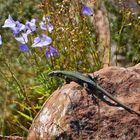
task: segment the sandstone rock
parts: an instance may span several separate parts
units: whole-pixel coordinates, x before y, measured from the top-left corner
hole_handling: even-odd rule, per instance
[[[29,131],[29,134],[27,140],[50,140],[54,139],[67,140],[91,140],[95,139],[106,140],[104,139],[110,140],[114,139],[121,140],[140,139],[140,118],[137,116],[128,112],[121,108],[111,107],[100,101],[100,106],[98,106],[94,99],[90,96],[88,91],[81,86],[74,82],[69,83],[71,84],[67,84],[62,87],[54,92],[44,104],[42,109],[35,118]],[[105,89],[122,102],[137,111],[140,111],[140,64],[130,68],[114,67],[105,68],[94,73],[94,75],[98,76],[97,82]],[[94,90],[93,93],[98,91]]]

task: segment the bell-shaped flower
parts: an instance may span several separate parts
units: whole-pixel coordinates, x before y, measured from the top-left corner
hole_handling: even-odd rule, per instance
[[[24,33],[20,34],[20,36],[14,38],[16,39],[16,40],[22,44],[26,44],[28,41],[28,34]]]
[[[49,32],[51,33],[52,32],[54,28],[52,24],[49,22],[48,21],[47,27]]]
[[[29,52],[29,47],[25,44],[20,44],[20,51],[23,52]]]
[[[47,49],[45,54],[47,58],[50,58],[52,56],[53,57],[57,56],[59,52],[58,53],[58,49],[51,46],[50,45]]]
[[[46,16],[48,17],[46,18],[48,22],[47,27],[49,32],[51,33],[54,28],[52,24],[51,25],[51,20],[50,16]]]
[[[36,24],[36,19],[33,19],[29,22],[28,20],[25,25],[26,26],[27,34],[29,34],[33,32],[37,29]]]
[[[9,15],[7,20],[6,18],[4,25],[1,27],[5,28],[9,28],[13,29],[14,28],[16,23],[10,15]]]
[[[25,25],[21,23],[18,21],[14,21],[12,17],[9,15],[8,19],[6,19],[4,25],[1,27],[6,28],[10,28],[13,32],[14,35],[18,34],[20,31],[25,31]]]
[[[46,18],[48,22],[51,22],[51,18],[52,17],[48,16]]]
[[[20,31],[25,31],[26,28],[24,24],[23,24],[18,21],[16,21],[16,26],[19,30]]]
[[[22,31],[25,31],[26,29],[25,25],[21,23],[18,21],[17,20],[14,28],[12,28],[13,32],[14,36],[15,35]]]
[[[47,27],[45,22],[41,21],[40,24],[40,28],[43,30],[47,30]]]
[[[86,16],[93,16],[93,9],[89,7],[84,5],[82,8],[82,14]]]
[[[47,30],[47,28],[50,33],[51,33],[54,28],[50,21],[51,21],[50,18],[50,16],[45,17],[47,16],[43,16],[42,21],[40,23],[40,28],[43,30]],[[46,20],[47,18],[47,22]]]
[[[45,35],[41,35],[43,36],[39,36],[34,39],[34,43],[33,43],[32,47],[41,47],[46,46],[52,43],[52,38],[49,37]]]
[[[0,34],[0,45],[2,45],[2,36]]]

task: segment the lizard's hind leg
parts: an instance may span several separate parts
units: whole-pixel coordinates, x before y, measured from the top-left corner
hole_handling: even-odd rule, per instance
[[[105,103],[110,106],[120,107],[119,106],[119,105],[115,103],[113,103],[107,100],[107,98],[106,100],[104,96],[100,96],[100,99]]]

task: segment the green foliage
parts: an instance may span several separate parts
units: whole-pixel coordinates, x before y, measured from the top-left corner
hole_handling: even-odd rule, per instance
[[[100,68],[100,63],[97,56],[96,51],[96,39],[94,31],[90,22],[88,18],[80,15],[81,11],[79,5],[76,0],[74,3],[64,3],[57,1],[56,2],[52,1],[48,7],[47,11],[42,11],[42,14],[39,9],[36,9],[38,3],[34,2],[27,1],[27,3],[22,1],[21,2],[12,0],[12,1],[4,2],[0,10],[4,12],[6,8],[8,9],[5,14],[2,18],[1,26],[3,25],[5,20],[9,14],[15,19],[13,20],[18,20],[24,23],[27,19],[36,18],[38,23],[42,18],[43,13],[51,16],[51,21],[54,27],[54,31],[51,34],[47,32],[45,33],[52,37],[53,41],[52,46],[57,47],[59,51],[59,56],[53,57],[47,59],[44,54],[44,48],[40,48],[32,49],[30,53],[21,53],[19,50],[19,45],[13,38],[10,30],[6,29],[1,29],[4,43],[0,51],[1,55],[0,59],[1,65],[0,71],[2,82],[1,87],[6,87],[5,89],[1,88],[1,92],[3,93],[0,97],[0,101],[1,107],[4,111],[1,116],[1,122],[3,122],[1,126],[0,132],[2,133],[2,129],[4,129],[6,135],[9,135],[13,133],[17,133],[17,135],[24,135],[21,133],[21,129],[26,135],[29,128],[32,120],[35,116],[41,107],[45,100],[49,97],[50,93],[59,86],[60,80],[51,79],[47,77],[47,73],[52,70],[58,69],[62,69],[77,70],[84,72],[89,72]],[[32,42],[33,38],[31,36],[30,41]],[[68,15],[71,11],[72,15]],[[73,9],[70,9],[71,5]],[[91,63],[89,62],[94,61]]]
[[[113,15],[110,19],[112,40],[116,42],[117,43],[117,47],[116,54],[119,54],[123,56],[124,57],[123,61],[125,61],[125,65],[129,64],[133,65],[139,63],[140,61],[140,18],[139,20],[140,14],[137,14],[131,11],[129,7],[125,9],[121,10],[119,10],[119,6],[117,10],[116,9],[116,8],[111,5],[107,2],[106,4],[109,12]]]
[[[93,28],[93,24],[88,17],[85,17],[81,15],[81,6],[78,1],[74,0],[74,1],[70,3],[67,1],[58,3],[53,7],[51,7],[53,20],[53,24],[54,24],[56,30],[52,36],[55,41],[54,40],[54,45],[57,44],[57,46],[61,52],[59,53],[61,53],[60,60],[61,58],[61,63],[59,64],[61,69],[67,69],[78,70],[83,72],[87,72],[94,71],[99,68],[102,66],[101,65],[98,58],[97,51],[96,38],[95,33],[95,29]],[[89,69],[86,68],[89,67]]]

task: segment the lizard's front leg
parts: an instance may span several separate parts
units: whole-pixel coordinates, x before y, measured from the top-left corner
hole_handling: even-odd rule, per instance
[[[88,84],[87,83],[83,83],[83,86],[85,90],[89,93],[91,94],[88,94],[93,101],[95,101],[95,104],[98,104],[98,99],[97,98],[92,92],[88,86]]]

